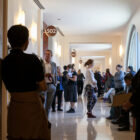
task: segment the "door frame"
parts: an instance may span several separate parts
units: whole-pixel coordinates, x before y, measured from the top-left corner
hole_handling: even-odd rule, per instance
[[[7,91],[3,83],[2,84],[2,140],[7,140]],[[3,0],[3,58],[7,55],[8,51],[7,46],[7,33],[8,17],[8,0]]]

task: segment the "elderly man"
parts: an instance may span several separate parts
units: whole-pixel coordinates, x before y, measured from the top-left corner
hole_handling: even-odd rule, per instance
[[[51,50],[47,50],[46,52],[45,61],[45,76],[47,87],[47,91],[45,95],[45,108],[48,116],[50,111],[50,110],[53,100],[56,90],[57,74],[57,72],[56,63],[52,62],[52,55],[53,57],[52,52]]]

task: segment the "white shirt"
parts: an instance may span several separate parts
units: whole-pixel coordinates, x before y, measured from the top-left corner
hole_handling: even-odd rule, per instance
[[[94,84],[95,82],[97,84],[97,82],[94,76],[94,74],[92,70],[91,69],[87,69],[86,72],[85,80],[84,85],[85,88],[86,86],[86,85],[90,84],[91,86],[95,88],[97,85]]]
[[[51,73],[49,74],[53,73],[50,71],[52,71],[51,64],[49,63],[45,63],[45,73]]]
[[[51,64],[46,62],[45,60],[45,73],[47,74],[51,74],[52,72]],[[45,79],[46,83],[51,83],[51,81],[46,77]]]

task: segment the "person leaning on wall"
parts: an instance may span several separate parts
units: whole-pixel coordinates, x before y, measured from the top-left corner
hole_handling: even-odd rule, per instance
[[[5,57],[3,61],[2,62],[2,78],[6,87],[6,88],[9,92],[11,96],[10,102],[8,108],[8,115],[7,128],[8,140],[27,140],[31,139],[38,140],[42,139],[43,140],[50,140],[50,132],[49,125],[46,114],[41,101],[39,94],[42,91],[46,91],[46,86],[44,78],[43,68],[39,59],[35,55],[23,53],[28,48],[29,40],[29,31],[26,26],[18,25],[13,25],[8,31],[8,40],[12,48],[9,55]]]

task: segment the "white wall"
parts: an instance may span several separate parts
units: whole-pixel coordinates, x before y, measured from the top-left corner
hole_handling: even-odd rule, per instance
[[[87,51],[79,51],[77,52],[76,61],[76,70],[80,69],[79,68],[79,63],[80,57],[87,56],[105,56],[105,58],[99,59],[95,58],[97,59],[94,59],[95,65],[96,68],[96,64],[98,66],[100,66],[100,70],[101,72],[105,72],[106,67],[107,68],[110,68],[111,72],[112,70],[112,65],[109,65],[109,59],[112,55],[111,51],[112,53],[111,49],[110,51],[89,51],[91,52]],[[83,64],[82,64],[83,66],[86,60],[87,62],[87,59],[81,59],[83,60]],[[85,68],[82,66],[81,70],[84,72],[85,72]]]
[[[43,47],[42,43],[43,39],[41,34],[41,30],[43,30],[43,22],[42,13],[40,9],[38,7],[33,1],[34,0],[8,0],[8,28],[13,25],[16,24],[17,24],[16,21],[17,16],[20,10],[23,10],[25,14],[25,26],[27,26],[30,31],[30,29],[33,21],[34,22],[37,24],[37,39],[36,41],[32,41],[31,37],[30,40],[29,46],[26,52],[29,53],[35,53],[39,55],[40,56],[42,56],[43,52]]]
[[[79,36],[74,35],[64,36],[62,43],[63,41],[63,47],[62,56],[61,60],[62,58],[62,63],[60,64],[64,65],[69,64],[71,61],[70,52],[70,48],[69,48],[71,43],[111,43],[112,45],[112,50],[111,54],[112,62],[112,73],[114,74],[116,70],[115,69],[116,65],[121,63],[121,60],[119,56],[119,47],[121,43],[121,36],[117,36],[103,35],[89,35],[85,36],[77,35]]]
[[[122,36],[123,46],[125,53],[125,59],[123,60],[125,65],[126,60],[126,56],[127,46],[128,40],[128,36],[130,29],[133,24],[136,26],[137,31],[139,35],[139,41],[140,39],[140,5],[138,9],[128,24],[123,32]]]
[[[63,65],[63,61],[64,57],[63,59],[64,54],[63,56],[64,50],[63,51],[64,47],[64,41],[65,41],[63,36],[61,36],[58,32],[55,36],[51,37],[48,38],[48,49],[52,50],[53,54],[53,58],[51,59],[58,65],[56,66],[60,66],[62,69]]]

